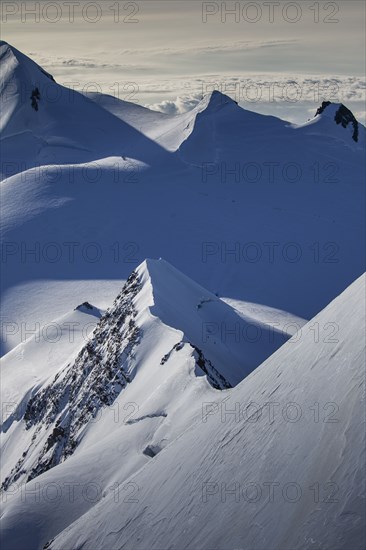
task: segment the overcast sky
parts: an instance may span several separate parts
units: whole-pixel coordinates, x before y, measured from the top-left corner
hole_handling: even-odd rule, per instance
[[[309,117],[322,99],[344,101],[363,121],[365,116],[365,6],[363,1],[343,0],[339,1],[257,2],[238,1],[216,2],[153,0],[130,2],[103,0],[96,2],[66,1],[1,2],[2,38],[31,57],[49,71],[61,83],[73,83],[76,87],[94,89],[169,112],[179,112],[191,107],[201,94],[212,87],[218,88],[239,100],[240,104],[252,110],[274,114],[298,122]]]

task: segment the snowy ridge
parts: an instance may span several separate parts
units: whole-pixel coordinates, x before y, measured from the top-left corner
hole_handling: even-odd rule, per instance
[[[163,345],[166,330],[170,327],[176,329],[176,342],[161,358],[159,364],[153,367],[169,369],[183,349],[195,366],[196,376],[206,375],[208,383],[216,389],[228,389],[240,381],[287,340],[288,336],[271,327],[239,317],[232,308],[182,274],[164,261],[147,260],[130,276],[111,309],[101,317],[89,341],[84,345],[74,361],[63,366],[40,387],[24,387],[25,396],[20,395],[21,410],[4,421],[4,429],[10,439],[12,431],[19,429],[19,420],[27,433],[23,440],[23,449],[10,471],[6,471],[6,455],[4,460],[2,489],[7,490],[15,481],[24,480],[28,482],[64,461],[75,452],[83,437],[85,426],[98,416],[101,408],[113,405],[119,395],[133,380],[137,371],[145,366],[136,360],[137,349],[144,346],[146,324],[152,322],[158,325],[159,339]],[[255,341],[231,338],[225,339],[219,332],[219,322],[227,324],[228,330],[234,328],[241,336],[245,329],[254,327],[261,330],[261,338]],[[88,313],[94,309],[89,304],[83,304],[76,309]],[[15,395],[11,395],[11,400],[14,404]]]
[[[333,103],[329,101],[323,101],[322,105],[318,108],[313,119],[303,125],[297,126],[298,129],[308,135],[328,136],[328,138],[339,141],[349,148],[355,151],[360,151],[364,150],[366,139],[366,128],[360,123],[359,123],[351,111],[344,104]]]
[[[342,104],[333,104],[329,102],[323,102],[321,107],[317,111],[316,116],[325,113],[325,116],[333,117],[334,121],[338,126],[340,124],[343,128],[347,128],[349,125],[352,135],[352,139],[357,143],[359,139],[359,124],[357,120],[351,111],[346,107]]]
[[[0,41],[0,61],[1,65],[0,80],[0,91],[2,103],[2,115],[1,119],[0,130],[5,136],[14,132],[20,121],[26,126],[33,123],[37,120],[35,113],[38,108],[39,97],[37,98],[36,90],[47,88],[53,89],[57,86],[52,76],[41,68],[41,67],[5,42]],[[26,105],[33,105],[33,112],[26,108]]]

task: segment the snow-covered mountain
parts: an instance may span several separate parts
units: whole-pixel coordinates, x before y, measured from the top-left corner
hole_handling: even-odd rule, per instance
[[[310,319],[364,271],[364,127],[358,123],[358,142],[353,139],[353,121],[335,115],[344,107],[330,104],[310,122],[298,127],[276,118],[246,111],[220,92],[209,94],[190,112],[172,117],[108,96],[85,96],[58,85],[34,62],[4,42],[1,46],[1,102],[3,107],[2,156],[2,258],[4,267],[2,281],[4,323],[2,347],[4,353],[23,340],[20,325],[44,324],[62,316],[83,301],[91,301],[102,310],[110,307],[124,280],[146,258],[164,258],[206,288],[244,307],[260,305],[293,315],[292,320]]]
[[[158,144],[81,94],[57,84],[50,75],[16,49],[2,42],[0,47],[2,122],[0,127],[2,139],[3,163],[2,175],[8,176],[38,166],[89,162],[115,156],[128,158],[133,157],[136,162],[153,164],[163,157],[167,163],[168,154]]]
[[[2,543],[11,550],[72,549],[282,549],[328,548],[360,550],[364,547],[362,384],[364,310],[365,230],[365,129],[344,105],[322,102],[313,119],[300,126],[245,110],[229,97],[216,91],[206,95],[191,111],[174,117],[102,94],[82,94],[59,85],[47,72],[12,46],[0,42],[1,164],[2,346],[1,385],[2,416],[1,425]]]
[[[73,454],[83,438],[85,428],[105,407],[118,403],[118,398],[135,379],[150,382],[139,402],[148,398],[175,367],[186,363],[193,375],[191,382],[187,379],[184,384],[202,384],[196,380],[196,376],[206,376],[209,385],[220,390],[232,388],[284,343],[290,337],[276,328],[275,324],[267,325],[243,315],[189,279],[165,262],[148,260],[132,273],[111,309],[103,315],[89,304],[78,308],[62,322],[69,328],[73,320],[82,335],[77,318],[87,321],[93,331],[87,342],[80,346],[80,338],[76,339],[77,347],[66,339],[56,344],[51,331],[48,339],[37,334],[24,344],[18,346],[4,358],[2,368],[3,393],[1,402],[11,404],[12,412],[2,421],[5,435],[2,469],[2,488],[7,489],[15,482],[29,481],[63,461]],[[179,401],[178,396],[174,399],[172,389],[168,393],[170,401]],[[51,352],[54,359],[50,366],[48,358]],[[42,330],[43,336],[49,332]]]

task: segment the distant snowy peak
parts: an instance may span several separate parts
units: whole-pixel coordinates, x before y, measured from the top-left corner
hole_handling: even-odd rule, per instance
[[[357,143],[359,140],[359,135],[360,125],[353,113],[345,106],[343,104],[333,103],[329,101],[323,101],[321,106],[316,111],[315,117],[322,115],[329,118],[334,120],[337,125],[340,125],[344,128],[350,128],[352,133],[352,139]]]
[[[45,83],[56,82],[52,75],[47,72],[40,66],[31,59],[4,41],[0,41],[1,84],[1,93],[6,90],[2,87],[12,81],[13,85],[21,83],[25,86],[28,85],[39,86]]]
[[[54,77],[35,62],[15,48],[6,42],[0,40],[0,60],[3,61],[11,59],[19,65],[23,65],[24,67],[29,69],[32,68],[39,71],[50,80],[54,81]]]
[[[58,95],[53,91],[58,89],[58,85],[52,76],[33,61],[15,48],[1,40],[0,45],[0,92],[2,108],[2,113],[0,129],[3,133],[6,128],[8,134],[15,134],[22,130],[27,130],[34,126],[37,119],[37,115],[42,105],[47,103],[46,99],[54,98]]]
[[[214,113],[228,106],[235,107],[238,103],[232,99],[228,96],[216,90],[206,94],[196,107],[197,112],[202,112],[204,111],[208,114]]]

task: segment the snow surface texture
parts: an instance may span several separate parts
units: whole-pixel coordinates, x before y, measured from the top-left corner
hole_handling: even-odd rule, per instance
[[[364,353],[364,264],[364,161],[365,129],[345,106],[323,102],[313,120],[301,126],[241,109],[232,99],[217,92],[205,96],[192,111],[173,117],[103,95],[83,95],[60,86],[43,69],[5,42],[0,44],[2,219],[4,353],[1,366],[2,436],[1,440],[2,544],[11,550],[192,549],[364,549],[364,405],[362,401]]]
[[[144,334],[133,359],[138,368],[134,378],[118,396],[119,407],[106,407],[98,422],[90,423],[81,443],[70,458],[24,485],[14,485],[6,495],[2,519],[2,536],[5,547],[13,550],[47,548],[63,550],[70,548],[144,549],[148,548],[247,548],[260,549],[329,548],[361,550],[364,546],[364,491],[365,469],[364,382],[365,276],[359,279],[275,353],[234,389],[218,391],[209,386],[205,378],[196,376],[191,346],[185,345],[171,353],[164,363],[158,359],[177,341],[178,332],[165,326],[142,306],[152,301],[145,265],[139,269],[140,279],[146,281],[135,298],[136,322]],[[337,327],[337,334],[330,340],[324,329],[329,323]],[[18,449],[24,441],[17,435]],[[124,412],[116,419],[116,411]]]

